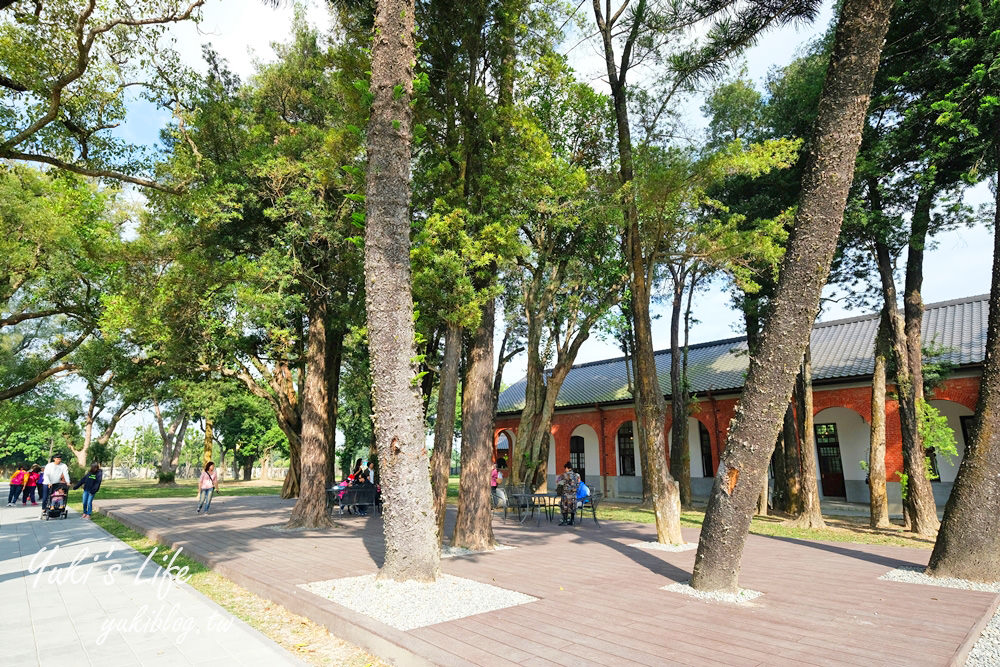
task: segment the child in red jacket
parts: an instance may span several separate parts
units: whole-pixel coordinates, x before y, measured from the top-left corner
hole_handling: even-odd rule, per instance
[[[32,505],[37,505],[35,498],[35,492],[42,475],[40,466],[36,464],[32,466],[31,470],[28,474],[23,492],[22,505],[26,505],[28,499],[30,495]]]
[[[17,470],[11,478],[9,483],[10,487],[7,506],[14,506],[16,500],[20,494],[23,487],[27,480],[27,472],[24,464],[19,464]]]

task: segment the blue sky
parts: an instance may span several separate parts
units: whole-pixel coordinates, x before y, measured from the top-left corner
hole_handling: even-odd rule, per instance
[[[252,72],[255,59],[267,61],[273,57],[269,42],[285,39],[289,33],[293,9],[287,2],[276,9],[256,0],[209,0],[205,8],[203,21],[197,26],[191,24],[174,26],[170,34],[176,41],[176,47],[188,65],[201,68],[201,45],[207,42],[227,60],[232,70],[244,78]],[[924,298],[927,303],[989,292],[992,232],[984,222],[972,229],[963,229],[939,235],[925,258]],[[761,85],[768,72],[793,60],[805,44],[825,30],[832,16],[832,2],[827,0],[816,23],[792,26],[768,34],[733,67],[745,67],[748,75]],[[693,343],[741,335],[740,314],[729,307],[729,296],[720,283],[696,299],[696,322],[690,335]],[[123,137],[139,143],[154,144],[160,128],[168,121],[170,115],[138,100],[131,105],[128,121],[120,130]],[[601,76],[603,65],[597,44],[584,42],[568,55],[582,77],[597,89],[607,91]],[[581,363],[620,355],[619,349],[594,337],[584,345],[577,360]],[[690,130],[695,133],[705,126],[699,110],[701,100],[694,98],[686,103],[683,116]],[[660,318],[654,324],[654,342],[658,348],[668,347],[669,337],[665,308],[659,307]],[[309,2],[306,14],[314,25],[328,25],[328,17],[322,2]],[[966,201],[976,206],[993,198],[988,185],[984,183],[970,191]],[[506,370],[505,383],[513,383],[524,375],[524,359],[515,359]],[[820,319],[827,320],[856,314],[837,304],[827,304]]]

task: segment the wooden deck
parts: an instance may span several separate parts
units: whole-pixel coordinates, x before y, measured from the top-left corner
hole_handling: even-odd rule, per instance
[[[740,586],[765,593],[749,607],[706,602],[660,588],[689,579],[695,551],[672,553],[630,547],[633,542],[656,539],[653,525],[586,520],[581,527],[562,528],[543,519],[540,524],[493,521],[497,541],[519,548],[442,561],[442,571],[533,595],[537,602],[405,632],[396,630],[296,587],[301,583],[372,573],[382,564],[384,547],[380,517],[344,517],[338,529],[325,533],[282,533],[272,529],[287,519],[293,503],[273,497],[221,497],[214,499],[210,516],[195,514],[195,500],[159,499],[98,501],[100,510],[210,565],[248,589],[328,627],[335,634],[398,664],[477,665],[960,665],[1000,601],[994,594],[878,580],[880,575],[902,565],[925,565],[930,551],[841,543],[828,543],[750,536],[744,555]],[[690,529],[684,537],[695,541],[698,532]]]

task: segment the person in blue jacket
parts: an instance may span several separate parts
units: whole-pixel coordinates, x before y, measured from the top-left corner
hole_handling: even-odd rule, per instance
[[[93,509],[93,500],[95,495],[101,486],[103,476],[99,463],[93,463],[88,471],[73,487],[74,491],[82,485],[84,489],[83,494],[83,514],[82,518],[90,520]]]

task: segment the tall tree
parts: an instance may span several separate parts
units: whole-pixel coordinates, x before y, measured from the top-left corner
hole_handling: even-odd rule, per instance
[[[734,418],[705,516],[691,584],[698,590],[736,590],[740,563],[752,512],[803,352],[807,346],[841,225],[870,94],[893,3],[889,0],[847,0],[841,8],[829,70],[825,81],[795,223],[783,263],[776,294],[757,354],[751,358],[749,373]]]
[[[668,68],[661,80],[658,104],[649,103],[651,111],[641,119],[649,135],[658,134],[661,119],[675,101],[675,94],[688,89],[700,76],[717,71],[735,53],[753,41],[764,30],[770,26],[812,15],[816,8],[813,2],[776,6],[757,1],[738,6],[729,2],[703,4],[694,2],[663,3],[653,0],[623,1],[616,7],[593,0],[593,10],[602,45],[615,116],[620,183],[625,225],[623,251],[630,270],[630,302],[634,349],[636,425],[641,448],[646,451],[644,479],[649,478],[657,524],[658,541],[681,543],[679,491],[666,466],[663,428],[666,403],[658,384],[649,311],[657,260],[655,249],[645,248],[632,184],[635,169],[628,103],[630,91],[628,77],[630,70],[647,57],[662,56]],[[693,45],[684,42],[689,26],[706,22],[710,24],[704,42]],[[620,55],[616,55],[616,42],[620,44]]]
[[[998,85],[997,59],[1000,55],[996,35],[1000,25],[1000,4],[972,2],[963,9],[960,37],[949,41],[947,54],[962,77],[937,103],[939,125],[960,141],[980,146],[984,174],[988,168],[996,178],[994,192],[994,245],[988,326],[983,373],[981,380],[975,421],[944,516],[928,568],[929,575],[941,577],[955,577],[980,581],[1000,581],[1000,529],[998,513],[992,511],[1000,498],[1000,480],[996,473],[1000,466],[1000,138],[1000,102],[995,95]]]
[[[397,580],[433,581],[438,575],[440,552],[434,517],[428,510],[433,501],[424,436],[421,403],[416,384],[413,313],[409,257],[411,108],[414,54],[414,0],[379,0],[376,4],[371,83],[373,99],[368,131],[367,212],[365,230],[365,260],[366,298],[372,367],[376,441],[381,465],[381,484],[385,501],[384,527],[387,553],[379,576]]]
[[[872,528],[886,528],[890,526],[888,511],[888,502],[886,484],[886,371],[888,356],[888,314],[884,305],[874,345],[874,362],[872,387],[870,434],[870,446],[867,475],[870,495],[870,524]]]

